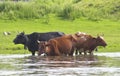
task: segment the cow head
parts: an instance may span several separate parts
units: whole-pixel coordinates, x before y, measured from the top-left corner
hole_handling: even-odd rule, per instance
[[[97,44],[100,46],[105,46],[103,47],[107,46],[107,43],[105,42],[103,37],[101,36],[99,36],[95,39],[97,40]]]
[[[40,41],[39,46],[38,55],[44,54],[50,56],[48,55],[53,55],[51,56],[55,55],[53,47],[52,42],[48,41]]]
[[[44,54],[46,52],[47,44],[49,42],[45,41],[36,41],[39,43],[38,46],[39,47],[38,50],[38,55]]]
[[[20,32],[22,33],[19,33],[13,41],[15,44],[26,44],[28,40],[28,39],[24,32]]]
[[[38,41],[39,45],[37,46],[39,47],[38,50],[38,55],[40,55],[44,53],[45,53],[46,45],[45,46],[46,42],[47,41]]]

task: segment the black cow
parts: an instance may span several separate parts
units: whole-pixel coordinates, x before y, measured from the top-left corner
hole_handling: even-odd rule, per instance
[[[27,34],[27,35],[23,32],[21,32],[21,33],[17,35],[15,39],[12,41],[16,44],[23,44],[24,45],[24,49],[28,48],[28,50],[32,53],[33,57],[35,55],[35,51],[38,51],[38,44],[37,40],[42,41],[47,41],[53,38],[58,37],[65,35],[63,32],[50,32],[42,33],[34,32],[30,34]]]

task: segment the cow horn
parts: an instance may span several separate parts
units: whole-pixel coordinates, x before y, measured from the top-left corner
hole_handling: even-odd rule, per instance
[[[39,42],[41,41],[37,40],[38,43],[41,43]]]
[[[24,30],[22,33],[25,34]]]

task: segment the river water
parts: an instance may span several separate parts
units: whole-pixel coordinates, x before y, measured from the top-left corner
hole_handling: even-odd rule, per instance
[[[95,53],[95,55],[93,56],[88,55],[86,56],[83,55],[79,56],[32,56],[29,54],[22,54],[4,55],[0,55],[0,76],[120,76],[120,52],[116,52],[118,53]]]

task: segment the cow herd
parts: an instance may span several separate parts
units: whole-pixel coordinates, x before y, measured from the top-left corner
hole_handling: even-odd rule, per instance
[[[13,41],[16,44],[22,44],[24,45],[24,49],[28,49],[32,54],[33,55],[35,55],[36,50],[38,53],[38,55],[42,55],[43,54],[49,56],[63,56],[61,55],[69,56],[73,56],[74,52],[76,54],[74,55],[79,55],[83,53],[84,53],[85,56],[88,52],[91,55],[93,55],[93,51],[96,50],[97,50],[97,46],[103,46],[103,47],[107,46],[107,44],[104,40],[102,36],[100,36],[94,37],[88,34],[81,32],[77,32],[74,34],[66,34],[62,32],[50,32],[42,33],[34,32],[30,34],[25,34],[24,32],[20,32],[22,33],[19,33]]]

